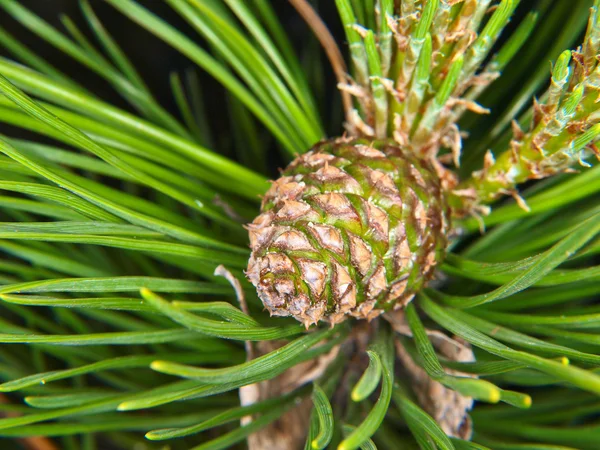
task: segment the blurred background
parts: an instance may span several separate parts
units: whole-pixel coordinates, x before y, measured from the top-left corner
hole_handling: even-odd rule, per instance
[[[230,104],[228,95],[222,87],[204,72],[194,69],[194,65],[185,57],[121,14],[102,0],[90,0],[90,4],[104,25],[131,60],[160,103],[175,116],[179,115],[169,84],[169,74],[174,70],[182,76],[193,70],[198,76],[202,95],[204,99],[211,131],[210,146],[215,151],[235,158],[235,150],[228,121]],[[274,5],[286,31],[298,50],[318,104],[322,109],[322,116],[329,135],[338,135],[343,132],[340,102],[335,86],[335,81],[317,41],[293,8],[285,1],[274,1]],[[119,95],[114,92],[106,81],[88,69],[45,42],[0,9],[0,26],[22,43],[105,100],[128,111],[133,110]],[[61,32],[67,33],[60,16],[69,16],[90,41],[97,44],[93,34],[89,29],[76,0],[20,0],[22,5],[38,15]],[[163,0],[137,0],[141,4],[166,20],[197,42],[202,41],[188,24]],[[339,37],[343,34],[333,1],[321,1],[320,10],[334,34]],[[271,168],[281,167],[286,162],[280,159],[280,152],[270,152],[273,157]],[[14,58],[0,43],[0,56]],[[10,130],[9,134],[22,137],[23,131]],[[0,123],[0,132],[7,133],[10,128]],[[261,137],[266,141],[271,141],[270,136],[266,132]]]

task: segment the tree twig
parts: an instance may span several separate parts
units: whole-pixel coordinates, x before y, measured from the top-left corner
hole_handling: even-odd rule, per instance
[[[17,439],[27,450],[59,450],[57,446],[49,438],[42,436],[30,436]],[[0,403],[6,403],[10,404],[11,402],[7,396],[3,394],[0,394]],[[16,413],[4,413],[0,415],[0,416],[13,417],[17,417],[22,414]]]
[[[311,29],[324,49],[339,84],[344,85],[348,83],[346,78],[348,71],[339,47],[330,32],[328,28],[315,10],[306,0],[289,0],[290,4],[294,7]],[[344,109],[347,121],[350,121],[350,115],[352,108],[352,104],[351,97],[347,91],[340,90]]]

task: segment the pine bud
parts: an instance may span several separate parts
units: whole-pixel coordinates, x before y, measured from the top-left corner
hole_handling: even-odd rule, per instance
[[[321,320],[336,324],[351,316],[369,320],[386,311],[405,306],[432,276],[435,266],[444,255],[449,227],[449,212],[437,173],[432,165],[386,140],[378,141],[337,139],[322,142],[292,162],[272,185],[263,200],[261,213],[248,227],[252,252],[246,275],[257,288],[261,300],[272,315],[291,316],[308,326]]]

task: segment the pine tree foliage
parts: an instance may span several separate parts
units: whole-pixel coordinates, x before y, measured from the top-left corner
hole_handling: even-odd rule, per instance
[[[428,287],[420,291],[399,318],[305,326],[290,318],[270,317],[244,273],[250,254],[246,225],[260,214],[260,197],[268,191],[273,151],[289,161],[326,137],[321,101],[324,76],[314,39],[296,50],[270,0],[164,0],[196,33],[184,33],[138,0],[104,0],[129,20],[169,46],[225,88],[235,159],[216,146],[198,76],[192,71],[165,79],[178,111],[165,109],[88,0],[78,1],[87,30],[65,15],[59,30],[15,0],[0,0],[1,13],[109,84],[127,106],[109,104],[87,83],[70,78],[59,65],[25,46],[0,25],[0,43],[11,57],[0,57],[0,194],[0,444],[3,448],[66,449],[154,448],[191,449],[269,448],[266,439],[294,438],[305,449],[597,449],[600,441],[600,372],[599,339],[600,168],[597,162],[600,19],[600,1],[520,2],[516,0],[336,0],[349,69],[337,72],[347,132],[365,138],[388,138],[438,165],[455,215],[447,253]],[[306,424],[277,429],[271,425],[305,408]],[[266,386],[271,397],[248,399]],[[308,20],[323,41],[318,21]]]

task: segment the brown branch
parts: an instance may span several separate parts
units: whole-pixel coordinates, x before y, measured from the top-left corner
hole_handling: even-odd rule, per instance
[[[42,436],[31,436],[29,437],[17,438],[17,439],[23,447],[29,450],[59,450],[57,446],[49,438]],[[11,402],[9,398],[5,394],[0,394],[0,403],[10,404]],[[13,417],[17,417],[22,415],[17,413],[2,413],[0,416]],[[2,448],[6,448],[3,445]]]
[[[318,14],[308,2],[307,0],[288,0],[297,11],[312,30],[325,51],[339,84],[345,85],[348,82],[346,78],[348,71],[341,52],[335,40],[326,25]],[[340,90],[344,109],[347,121],[350,121],[350,113],[352,109],[352,103],[350,94],[344,90]]]

